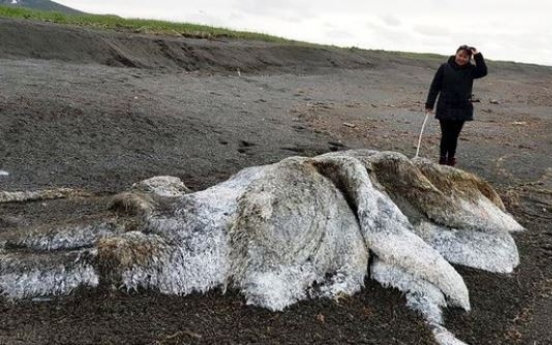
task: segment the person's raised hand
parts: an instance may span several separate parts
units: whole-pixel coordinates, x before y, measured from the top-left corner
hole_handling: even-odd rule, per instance
[[[479,53],[477,49],[477,48],[474,47],[470,47],[470,50],[472,53],[474,55]]]

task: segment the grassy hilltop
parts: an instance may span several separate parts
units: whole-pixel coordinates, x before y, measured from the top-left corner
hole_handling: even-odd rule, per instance
[[[49,11],[18,7],[0,5],[0,16],[4,17],[36,20],[55,23],[117,30],[130,30],[134,32],[141,33],[159,34],[168,35],[178,35],[186,37],[201,38],[231,38],[238,39],[259,40],[269,42],[293,42],[293,41],[278,37],[265,34],[231,30],[203,25],[184,23],[178,23],[158,20],[136,19],[125,19],[115,15],[73,14],[69,14],[56,11]]]

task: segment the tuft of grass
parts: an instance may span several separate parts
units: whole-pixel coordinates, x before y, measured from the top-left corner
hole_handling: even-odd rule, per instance
[[[438,54],[432,53],[419,53],[409,52],[393,51],[377,50],[373,50],[383,55],[388,55],[389,57],[409,59],[419,60],[434,61],[442,61],[446,56]]]
[[[171,35],[198,38],[207,38],[211,39],[220,38],[228,38],[250,40],[256,40],[268,42],[296,43],[298,42],[266,34],[243,31],[238,31],[202,25],[183,23],[179,23],[156,20],[138,19],[127,19],[114,15],[74,14],[66,14],[59,12],[38,10],[19,7],[7,6],[0,6],[0,16],[4,17],[42,21],[47,22],[105,29],[120,30],[127,30],[138,33]]]

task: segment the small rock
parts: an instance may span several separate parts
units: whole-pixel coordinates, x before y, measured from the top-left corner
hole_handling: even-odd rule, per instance
[[[0,170],[0,177],[3,176],[9,176],[9,172],[8,172],[4,170]]]
[[[524,121],[515,121],[511,123],[511,125],[518,126],[525,126],[528,124]]]
[[[325,323],[325,316],[322,314],[318,314],[316,318],[318,318],[316,319],[322,323]]]
[[[354,124],[345,122],[342,124],[347,127],[354,128],[358,127]]]
[[[489,101],[491,102],[489,103],[494,104],[499,104],[501,103],[497,100],[493,99]]]

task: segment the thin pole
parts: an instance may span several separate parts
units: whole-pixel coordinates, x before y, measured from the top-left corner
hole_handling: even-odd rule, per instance
[[[425,114],[425,118],[422,125],[421,131],[419,137],[416,153],[416,154],[414,158],[416,158],[419,156],[419,152],[421,144],[422,137],[424,129],[425,126],[429,116],[429,112],[426,112]]]

